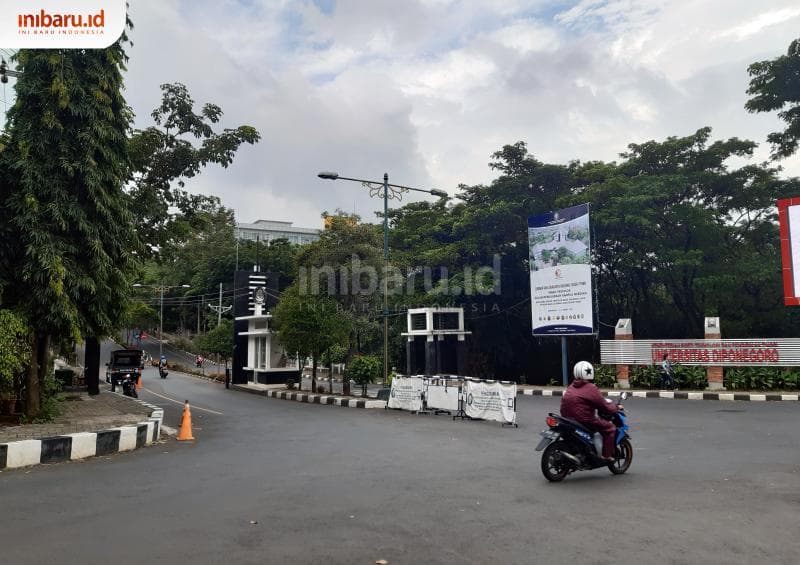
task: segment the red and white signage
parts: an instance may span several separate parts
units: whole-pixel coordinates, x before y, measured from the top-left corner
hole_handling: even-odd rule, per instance
[[[783,281],[784,287],[784,303],[788,306],[800,305],[800,197],[795,197],[778,200],[777,204],[779,218]]]
[[[766,339],[662,340],[601,340],[601,364],[644,365],[660,364],[665,353],[672,362],[687,365],[716,366],[800,366],[800,338]]]

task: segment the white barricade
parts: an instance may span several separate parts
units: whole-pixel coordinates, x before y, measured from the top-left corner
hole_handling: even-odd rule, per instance
[[[427,408],[439,411],[448,411],[452,413],[457,412],[459,408],[459,401],[460,383],[454,380],[448,381],[448,377],[433,377],[426,380],[427,384],[426,391],[426,400]]]
[[[509,382],[465,380],[463,393],[464,397],[463,411],[468,417],[496,421],[508,424],[516,424],[515,404],[516,396],[516,383]]]
[[[412,411],[418,411],[422,410],[422,396],[424,388],[424,377],[407,377],[395,376],[392,380],[390,394],[387,407]]]

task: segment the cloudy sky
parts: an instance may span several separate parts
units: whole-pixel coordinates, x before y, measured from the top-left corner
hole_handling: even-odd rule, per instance
[[[223,127],[251,124],[264,136],[259,144],[243,148],[229,170],[211,168],[187,185],[191,191],[218,195],[244,222],[265,219],[287,220],[304,227],[320,227],[322,210],[356,211],[369,221],[382,204],[357,183],[322,181],[315,174],[330,169],[346,176],[380,180],[385,172],[398,184],[455,191],[458,184],[489,183],[496,175],[486,166],[493,151],[522,139],[540,161],[563,163],[573,159],[615,160],[629,143],[689,134],[708,124],[716,137],[738,136],[761,143],[756,160],[767,158],[766,134],[782,127],[776,117],[746,113],[747,64],[783,54],[800,29],[800,4],[795,0],[522,0],[131,0],[130,12],[135,25],[125,96],[136,112],[138,127],[150,126],[149,113],[159,101],[159,84],[178,81],[187,85],[196,102],[215,102],[224,109]],[[800,175],[800,156],[783,162],[786,174]]]

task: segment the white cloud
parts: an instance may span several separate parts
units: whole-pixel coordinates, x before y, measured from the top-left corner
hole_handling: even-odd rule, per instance
[[[379,180],[386,171],[396,183],[455,191],[457,184],[489,182],[495,173],[486,167],[491,155],[505,144],[523,140],[538,158],[555,163],[576,159],[615,159],[628,143],[688,134],[705,125],[713,126],[717,137],[739,136],[764,143],[767,133],[782,127],[773,115],[749,115],[744,109],[748,63],[781,55],[796,36],[798,9],[794,0],[776,0],[768,7],[744,0],[585,0],[562,9],[556,0],[479,2],[338,0],[325,12],[310,2],[163,1],[131,3],[135,26],[126,94],[143,126],[159,97],[160,82],[184,81],[197,102],[216,102],[226,111],[223,128],[245,123],[258,127],[264,139],[256,146],[243,148],[229,169],[210,168],[188,184],[191,190],[216,194],[248,220],[272,217],[310,226],[319,225],[319,212],[340,207],[372,219],[379,206],[359,184],[318,180],[317,171],[332,169],[347,176]],[[798,156],[784,162],[787,173],[800,174]],[[762,146],[758,158],[767,158],[768,147]]]
[[[754,35],[769,27],[779,24],[785,23],[789,20],[796,18],[800,15],[800,8],[789,8],[760,14],[753,19],[742,24],[715,34],[714,38],[719,39],[734,36],[738,41]]]

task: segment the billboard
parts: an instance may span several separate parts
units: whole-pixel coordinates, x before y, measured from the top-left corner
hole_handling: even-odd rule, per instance
[[[784,292],[784,305],[800,305],[800,197],[777,200],[779,218],[781,250],[782,260],[782,269]]]
[[[529,254],[533,335],[592,335],[594,330],[593,318],[589,212],[588,203],[528,218]]]

